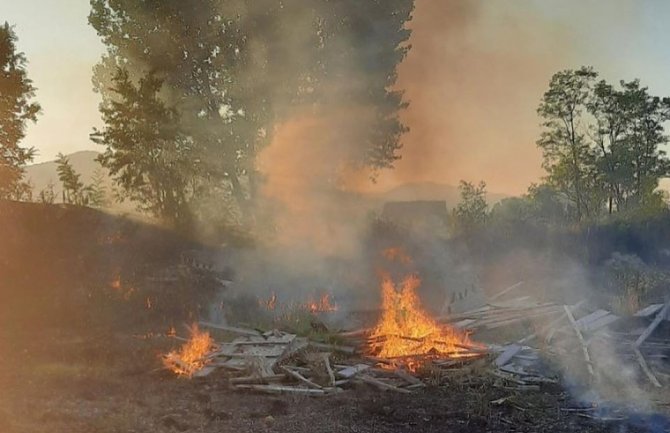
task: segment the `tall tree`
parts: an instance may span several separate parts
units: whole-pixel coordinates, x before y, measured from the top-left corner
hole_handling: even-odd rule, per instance
[[[453,223],[456,231],[462,234],[470,235],[477,232],[485,226],[488,216],[488,205],[486,201],[486,183],[482,181],[477,185],[461,180],[459,186],[461,200],[452,212]]]
[[[91,0],[92,9],[89,20],[108,48],[106,56],[96,69],[94,81],[103,98],[105,107],[113,107],[112,102],[118,95],[109,84],[124,69],[135,84],[151,75],[163,83],[158,98],[174,113],[173,124],[181,136],[190,142],[189,165],[194,174],[188,202],[212,189],[227,188],[243,214],[247,214],[257,181],[255,174],[255,158],[259,150],[271,141],[275,124],[291,114],[294,107],[302,105],[317,109],[335,104],[357,104],[373,111],[376,120],[357,158],[361,163],[377,168],[390,167],[398,157],[401,135],[407,130],[399,121],[398,111],[405,107],[401,93],[393,88],[396,76],[395,68],[407,52],[409,32],[404,27],[413,8],[413,0],[366,1],[292,0],[166,0]],[[101,144],[109,145],[102,136],[97,136]],[[111,153],[108,164],[116,157]]]
[[[23,166],[33,158],[35,149],[19,147],[20,142],[25,136],[26,125],[28,121],[36,121],[40,108],[39,104],[33,101],[36,89],[27,75],[26,68],[27,61],[25,55],[17,50],[16,46],[17,38],[11,26],[7,22],[0,27],[0,198],[16,198],[25,187],[20,183],[24,173]]]
[[[592,169],[594,156],[588,138],[582,116],[590,96],[593,83],[597,75],[592,68],[584,67],[578,70],[566,70],[556,73],[552,78],[538,109],[538,113],[542,119],[543,131],[537,143],[542,150],[544,159],[543,166],[547,171],[549,183],[566,195],[575,205],[577,221],[596,212],[589,196],[597,176]]]
[[[119,69],[113,79],[109,90],[115,96],[106,98],[101,107],[102,116],[105,126],[102,130],[94,130],[92,137],[94,142],[106,145],[108,149],[100,156],[100,161],[121,187],[124,193],[142,208],[176,225],[189,224],[190,212],[186,198],[192,187],[190,182],[191,162],[192,140],[180,133],[176,125],[177,117],[174,109],[168,108],[158,95],[163,85],[161,80],[152,75],[141,78],[136,86],[125,69]]]
[[[62,199],[64,203],[80,205],[85,205],[86,203],[84,192],[84,185],[81,181],[81,175],[75,171],[68,158],[61,153],[59,153],[56,160],[57,166],[57,173],[63,187],[62,194]]]

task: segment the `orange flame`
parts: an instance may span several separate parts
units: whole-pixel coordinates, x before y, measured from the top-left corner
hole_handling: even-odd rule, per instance
[[[272,292],[269,298],[267,299],[258,299],[258,300],[260,307],[264,308],[269,311],[273,311],[276,309],[277,305],[277,296],[275,292]]]
[[[207,355],[215,348],[215,344],[208,332],[201,332],[195,323],[189,329],[191,336],[189,340],[177,351],[172,351],[163,356],[163,363],[166,368],[181,376],[191,377],[207,365]]]
[[[473,355],[473,349],[484,349],[482,345],[472,342],[467,335],[452,327],[440,325],[425,312],[421,307],[416,291],[421,282],[418,276],[413,274],[404,278],[401,284],[397,288],[389,274],[383,273],[382,278],[382,313],[379,322],[373,330],[370,337],[370,352],[378,357],[390,359],[407,357],[426,356],[458,358]],[[397,251],[388,255],[385,251],[385,257],[406,262],[406,256],[399,250],[393,249]],[[414,371],[417,366],[406,363],[407,367]]]
[[[337,305],[331,301],[331,296],[327,293],[321,296],[318,300],[310,299],[306,305],[306,307],[309,311],[313,313],[326,312],[333,312],[338,310]]]

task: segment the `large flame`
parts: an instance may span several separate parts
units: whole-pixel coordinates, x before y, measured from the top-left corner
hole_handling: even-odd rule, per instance
[[[172,351],[162,357],[164,366],[179,375],[184,376],[191,377],[207,365],[207,355],[212,351],[215,346],[215,342],[207,332],[200,331],[197,324],[193,324],[189,329],[191,335],[189,340],[177,351]]]
[[[430,315],[421,308],[416,290],[422,284],[417,274],[411,274],[405,277],[397,288],[389,274],[382,273],[382,313],[379,322],[373,330],[370,339],[370,348],[375,356],[388,359],[425,356],[460,358],[466,356],[472,356],[474,351],[484,347],[469,340],[468,335],[452,327],[438,324]],[[392,253],[385,252],[384,256],[390,259],[407,263],[408,260],[404,254],[394,249]]]

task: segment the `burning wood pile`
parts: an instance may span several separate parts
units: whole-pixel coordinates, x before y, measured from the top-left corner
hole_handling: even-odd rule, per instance
[[[190,330],[191,336],[180,350],[171,352],[163,357],[164,366],[180,376],[203,377],[222,369],[233,389],[273,393],[293,393],[311,395],[325,395],[339,392],[358,383],[365,383],[379,389],[405,393],[424,386],[430,375],[452,373],[475,362],[504,386],[522,390],[538,389],[542,383],[557,383],[564,372],[556,359],[575,358],[589,380],[597,380],[604,369],[593,353],[598,344],[607,344],[614,349],[614,354],[638,365],[643,377],[658,388],[670,378],[667,360],[670,349],[670,340],[651,337],[662,322],[670,319],[670,303],[649,305],[627,320],[601,308],[591,312],[585,308],[585,301],[569,306],[546,302],[540,303],[527,296],[500,300],[521,285],[517,284],[498,293],[485,305],[467,312],[434,318],[421,308],[417,292],[421,282],[416,273],[407,273],[395,282],[390,273],[380,271],[382,299],[380,316],[376,324],[370,328],[330,333],[331,342],[316,341],[278,330],[267,331],[201,322],[200,326],[235,338],[217,342],[206,332],[194,325]],[[389,249],[384,255],[390,260],[407,264],[410,260],[399,251]],[[330,298],[322,298],[313,312],[331,309]],[[533,332],[511,338],[512,333],[529,329]],[[266,305],[276,307],[276,296],[272,296]],[[478,340],[491,342],[486,344],[473,340],[475,334]]]

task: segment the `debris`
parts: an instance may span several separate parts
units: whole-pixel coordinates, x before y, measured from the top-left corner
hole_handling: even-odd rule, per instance
[[[382,390],[388,390],[401,393],[411,393],[411,391],[406,389],[400,388],[382,381],[371,376],[364,374],[359,374],[357,379],[369,384],[373,385]]]
[[[567,305],[563,306],[567,317],[574,330],[581,345],[584,356],[589,374],[593,377],[595,377],[595,373],[588,349],[587,345],[570,309]]]
[[[653,321],[646,329],[640,337],[635,341],[635,347],[639,348],[642,343],[650,336],[662,321],[667,317],[668,311],[670,308],[670,301],[665,303],[664,307],[657,313]]]
[[[651,383],[655,386],[660,388],[662,386],[658,380],[654,375],[647,364],[645,359],[642,354],[637,347],[634,347],[634,351],[637,357],[639,363],[643,371],[649,379]]]
[[[495,363],[498,367],[500,367],[506,364],[517,354],[521,351],[522,348],[523,347],[517,344],[513,344],[506,347],[502,354],[496,358]]]
[[[317,384],[306,378],[299,373],[293,370],[286,366],[282,366],[281,369],[291,376],[295,378],[309,386],[309,387],[319,389],[323,389],[323,387],[322,386]]]
[[[349,379],[366,370],[370,368],[370,366],[366,364],[356,364],[356,365],[348,367],[338,371],[337,375],[344,378]]]
[[[525,283],[521,281],[499,292],[489,299],[494,300],[521,286]]]

